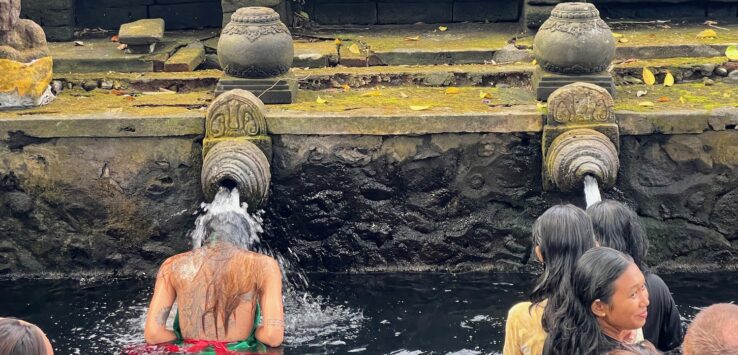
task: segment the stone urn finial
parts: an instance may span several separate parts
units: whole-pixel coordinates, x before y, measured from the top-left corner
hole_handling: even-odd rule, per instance
[[[223,30],[218,45],[218,55],[221,66],[228,75],[240,78],[266,78],[279,76],[287,72],[292,65],[294,53],[294,47],[291,34],[286,25],[281,22],[279,14],[271,8],[263,7],[245,7],[237,10],[231,17],[231,21]]]
[[[543,69],[549,72],[563,74],[589,74],[602,72],[606,70],[614,58],[616,46],[610,27],[599,17],[599,12],[594,5],[589,3],[574,2],[558,4],[552,12],[550,18],[545,21],[535,36],[533,54],[536,59]]]
[[[43,29],[33,21],[20,18],[21,0],[0,0],[0,76],[0,109],[36,106],[50,102],[53,98],[49,85],[52,78],[52,63]]]

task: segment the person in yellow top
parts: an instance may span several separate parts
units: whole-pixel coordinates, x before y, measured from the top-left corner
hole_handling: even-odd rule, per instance
[[[503,355],[541,355],[547,334],[546,319],[552,319],[555,311],[562,302],[560,293],[562,282],[569,282],[577,259],[588,250],[596,246],[592,223],[585,211],[570,204],[553,206],[543,213],[535,222],[532,229],[532,236],[535,256],[543,265],[544,270],[529,297],[529,301],[518,303],[509,310],[505,330],[505,339]]]

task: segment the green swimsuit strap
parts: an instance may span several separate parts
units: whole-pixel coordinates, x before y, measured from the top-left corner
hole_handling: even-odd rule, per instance
[[[262,344],[256,339],[255,334],[257,327],[262,323],[261,309],[259,304],[257,301],[254,318],[254,323],[252,331],[250,335],[247,339],[229,344],[228,346],[229,350],[250,350],[254,351],[261,350],[265,350],[266,346]],[[177,311],[174,321],[173,330],[177,338],[176,342],[180,343],[184,340],[181,333],[181,328],[179,322],[179,312]],[[206,351],[200,353],[204,355],[214,354],[214,352]]]

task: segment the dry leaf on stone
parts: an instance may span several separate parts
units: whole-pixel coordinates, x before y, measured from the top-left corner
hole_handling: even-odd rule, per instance
[[[537,65],[537,60],[534,59],[531,63],[533,65]]]
[[[671,100],[670,98],[666,96],[661,96],[663,97],[660,97],[655,101],[660,102],[670,102]]]
[[[458,94],[460,91],[460,89],[456,87],[449,87],[445,89],[445,94]]]
[[[335,45],[337,46],[341,46],[342,44],[342,40],[338,38],[337,37],[334,41]]]
[[[403,98],[409,98],[409,95],[404,92],[400,92],[400,96]]]
[[[361,52],[360,47],[355,43],[350,46],[349,47],[349,51],[352,53],[356,54],[360,54]]]
[[[371,91],[361,94],[362,97],[375,97],[380,96],[382,95],[381,91],[377,90],[373,90],[375,91]]]
[[[117,49],[120,50],[124,50],[129,46],[126,44],[121,44],[117,46]]]
[[[448,27],[444,26],[439,26],[438,29],[439,31],[444,32],[448,30]]]
[[[416,105],[410,106],[410,109],[414,111],[422,111],[427,110],[432,106],[424,105],[420,105],[416,106],[414,106]]]
[[[74,45],[77,46],[83,46],[85,45],[84,42],[80,41],[74,41]]]
[[[615,38],[622,38],[625,37],[621,34],[613,32],[612,35]]]
[[[664,83],[663,83],[665,87],[669,87],[674,85],[674,80],[675,82],[673,75],[669,72],[668,71],[664,79]]]
[[[351,89],[349,85],[345,84],[341,85],[341,87],[344,91],[345,92],[350,91],[350,89]]]
[[[726,51],[725,54],[728,58],[729,60],[734,61],[738,61],[738,47],[734,45],[733,45],[726,47]]]
[[[648,92],[647,90],[640,90],[636,92],[636,96],[639,97],[645,96]]]
[[[639,102],[638,105],[644,107],[653,107],[654,105],[654,103],[649,101],[642,101],[644,102]]]
[[[644,83],[651,86],[655,84],[656,80],[654,74],[646,67],[643,68],[643,72],[642,74]]]
[[[697,38],[700,39],[713,39],[717,38],[717,34],[715,30],[710,29],[706,29],[697,34]]]
[[[487,92],[480,91],[479,93],[479,97],[482,99],[491,99],[493,95]]]
[[[683,97],[680,96],[679,101],[682,104],[686,104],[687,100]]]
[[[617,40],[619,41],[617,42],[622,43],[627,43],[630,41],[626,38],[621,38]]]
[[[324,104],[328,102],[328,101],[324,99],[319,96],[316,99],[316,103],[320,104]]]
[[[421,36],[413,36],[411,37],[405,37],[404,40],[407,41],[419,41],[420,37]]]
[[[118,35],[114,35],[111,37],[111,41],[114,42],[119,42],[119,37]]]

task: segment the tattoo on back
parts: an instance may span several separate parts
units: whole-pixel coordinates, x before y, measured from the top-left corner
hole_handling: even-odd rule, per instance
[[[156,321],[158,325],[165,326],[168,319],[168,317],[172,307],[170,305],[169,307],[165,307],[161,308],[158,314],[157,313]]]

